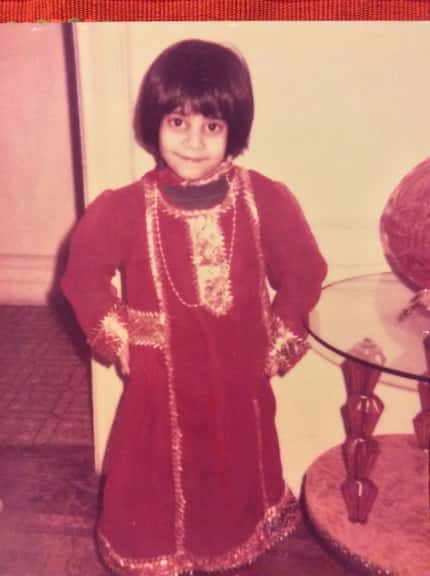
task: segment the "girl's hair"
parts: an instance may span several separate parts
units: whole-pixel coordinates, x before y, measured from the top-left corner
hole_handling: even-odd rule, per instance
[[[152,64],[143,79],[135,110],[134,129],[138,143],[159,160],[159,126],[164,115],[189,104],[193,112],[224,119],[228,126],[228,138],[226,155],[237,156],[247,147],[254,111],[252,85],[247,65],[243,58],[232,50],[219,44],[200,40],[185,40],[171,46],[162,52]]]

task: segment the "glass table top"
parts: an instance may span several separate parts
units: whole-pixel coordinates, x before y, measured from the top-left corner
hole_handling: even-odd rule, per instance
[[[430,376],[424,374],[427,370],[423,342],[426,331],[430,331],[430,314],[416,309],[402,320],[400,314],[407,308],[414,293],[400,282],[394,274],[388,272],[354,277],[335,282],[324,287],[319,302],[310,315],[307,324],[310,334],[322,345],[336,354],[339,361],[349,357],[358,362],[378,368],[386,372],[410,379],[430,381]],[[352,348],[365,338],[370,338],[381,350],[386,362],[375,358],[364,360]]]

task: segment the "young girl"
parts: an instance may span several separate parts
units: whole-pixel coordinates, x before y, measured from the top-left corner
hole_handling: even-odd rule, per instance
[[[97,532],[101,555],[114,573],[147,576],[172,576],[184,573],[215,572],[251,564],[260,554],[292,532],[300,518],[296,499],[283,481],[275,421],[275,402],[269,377],[287,372],[306,352],[305,331],[302,321],[318,300],[326,267],[298,204],[285,185],[231,163],[247,146],[253,115],[253,96],[248,68],[240,56],[219,44],[189,39],[169,47],[154,61],[143,81],[135,113],[135,130],[139,143],[155,157],[156,168],[125,188],[105,191],[91,205],[74,232],[67,269],[62,285],[97,357],[108,363],[118,361],[124,373],[129,375],[119,407],[108,450],[103,504]],[[121,300],[110,283],[117,268],[123,273],[125,293]],[[270,303],[266,278],[276,293]]]

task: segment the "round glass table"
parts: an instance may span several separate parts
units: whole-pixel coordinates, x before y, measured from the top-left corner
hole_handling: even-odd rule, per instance
[[[348,278],[325,286],[319,302],[306,322],[310,335],[323,355],[336,362],[342,371],[346,390],[346,400],[341,410],[346,436],[344,443],[325,452],[307,470],[304,483],[304,499],[309,519],[325,542],[335,551],[370,574],[413,576],[430,574],[429,456],[430,414],[430,314],[421,307],[411,306],[414,293],[397,280],[393,274],[388,272]],[[419,392],[422,410],[414,419],[415,434],[372,435],[385,406],[376,394],[378,381],[383,372],[394,375]]]
[[[430,313],[423,313],[418,309],[405,314],[414,293],[400,282],[389,272],[348,278],[328,285],[324,288],[318,305],[311,313],[307,323],[311,336],[323,346],[343,358],[350,358],[358,362],[407,379],[429,381],[423,340],[430,329]],[[374,342],[381,350],[385,361],[364,359],[353,352],[354,345],[367,338]]]

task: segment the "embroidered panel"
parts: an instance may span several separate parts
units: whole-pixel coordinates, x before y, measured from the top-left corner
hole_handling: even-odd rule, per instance
[[[166,202],[155,181],[150,183],[150,188],[154,190],[154,231],[161,262],[168,282],[177,299],[185,306],[191,308],[204,307],[217,316],[225,315],[230,311],[233,305],[233,293],[231,283],[231,267],[236,238],[237,204],[237,196],[242,183],[241,170],[234,168],[228,177],[229,187],[227,194],[223,202],[211,208],[195,210],[188,210],[176,207]],[[180,294],[172,277],[164,250],[161,236],[159,214],[159,206],[169,215],[182,221],[187,231],[188,240],[190,245],[191,259],[194,268],[197,296],[194,302],[189,302]],[[221,222],[221,215],[229,211],[232,213],[231,232],[228,247]]]
[[[218,215],[208,211],[208,213],[187,219],[188,230],[192,248],[192,260],[195,268],[200,304],[217,316],[225,315],[231,308],[233,304],[233,296],[230,277],[230,264],[225,245],[225,241]],[[231,243],[235,240],[232,236]]]

